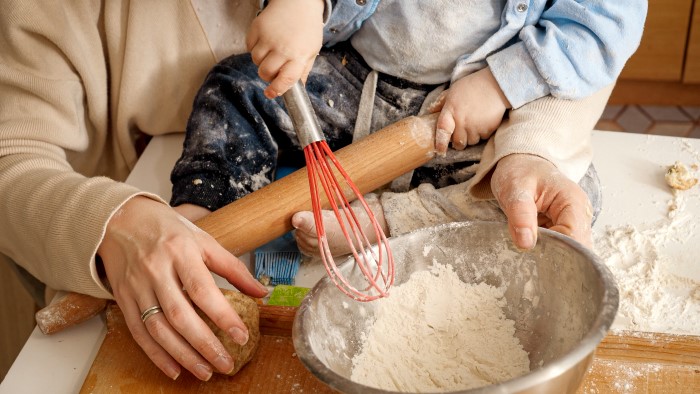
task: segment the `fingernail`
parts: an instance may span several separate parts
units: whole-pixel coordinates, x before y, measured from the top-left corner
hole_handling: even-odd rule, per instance
[[[232,360],[230,356],[226,355],[222,355],[218,357],[217,357],[213,364],[216,366],[217,370],[218,370],[224,373],[229,373],[233,370],[234,366],[233,360]]]
[[[179,377],[180,373],[180,369],[179,368],[169,364],[168,364],[163,367],[163,372],[169,377],[173,380],[175,380]]]
[[[436,139],[435,143],[437,151],[440,156],[446,156],[446,149],[449,144],[451,133],[449,133],[443,129],[436,129]]]
[[[248,340],[248,333],[244,331],[237,327],[234,327],[229,330],[229,334],[233,340],[237,343],[242,346],[246,344]]]
[[[197,364],[195,367],[195,374],[200,380],[207,381],[210,379],[213,373],[212,369],[208,366],[203,364]]]
[[[534,247],[534,236],[530,228],[515,228],[516,237],[518,242],[519,246],[525,249],[530,249]]]
[[[260,282],[256,280],[256,282],[255,280],[257,286],[260,290],[265,292],[266,294],[270,291],[269,290],[265,285]]]

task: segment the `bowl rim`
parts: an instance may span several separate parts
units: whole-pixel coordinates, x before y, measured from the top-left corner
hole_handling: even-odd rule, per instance
[[[439,393],[448,394],[510,393],[525,390],[557,377],[575,366],[594,352],[611,327],[619,306],[619,292],[613,274],[598,255],[574,239],[549,229],[538,227],[538,237],[549,237],[569,245],[573,249],[589,258],[593,263],[593,267],[598,273],[604,289],[600,302],[601,310],[588,331],[577,346],[552,361],[556,361],[556,365],[552,362],[526,374],[497,384],[466,390]],[[293,322],[292,337],[297,356],[308,370],[321,381],[331,387],[344,393],[401,394],[401,392],[384,390],[353,381],[340,375],[328,367],[317,358],[308,356],[314,353],[309,341],[301,336],[304,325],[302,318],[310,306],[312,297],[324,286],[332,285],[329,277],[324,276],[307,294],[300,305]],[[396,237],[404,237],[418,232],[439,231],[445,228],[456,228],[480,225],[495,225],[506,226],[506,223],[487,221],[469,221],[465,222],[455,222],[419,229]],[[352,256],[340,265],[340,267],[351,264]]]

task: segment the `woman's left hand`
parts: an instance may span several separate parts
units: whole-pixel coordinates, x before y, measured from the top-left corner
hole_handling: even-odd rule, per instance
[[[168,376],[176,380],[183,366],[201,380],[208,380],[215,369],[226,374],[234,368],[233,360],[224,347],[194,309],[193,304],[197,305],[217,326],[229,334],[236,343],[243,344],[248,340],[248,329],[216,285],[210,272],[215,272],[244,293],[256,297],[267,295],[267,289],[256,281],[242,262],[226,250],[213,238],[166,205],[143,196],[135,196],[126,202],[112,217],[108,223],[103,240],[98,249],[98,254],[101,258],[116,301],[124,313],[126,323],[133,337],[149,358]]]

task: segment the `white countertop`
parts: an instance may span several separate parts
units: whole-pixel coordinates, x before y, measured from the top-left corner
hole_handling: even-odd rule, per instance
[[[593,230],[597,233],[624,225],[647,226],[667,217],[668,203],[673,196],[662,178],[666,168],[678,160],[687,164],[700,164],[700,139],[686,139],[625,133],[595,131],[593,135],[594,163],[603,184],[604,199],[602,212]],[[0,386],[0,394],[31,393],[74,393],[79,391],[104,338],[106,330],[103,316],[98,316],[78,326],[46,337],[36,327]],[[168,200],[171,192],[169,174],[182,149],[183,133],[153,138],[126,182],[148,191],[153,192]],[[676,264],[675,271],[681,275],[700,280],[700,264],[694,264],[700,254],[700,232],[694,231],[684,239],[672,240],[664,245],[664,251]],[[700,215],[700,186],[685,193],[686,205],[682,213],[692,220]],[[303,264],[297,277],[297,285],[311,287],[324,273],[321,267],[310,268]],[[220,279],[216,281],[222,288],[229,285]]]
[[[700,166],[700,139],[693,139],[611,132],[594,132],[593,138],[594,152],[594,162],[603,186],[603,209],[594,227],[596,233],[602,232],[605,228],[629,225],[641,228],[648,228],[656,223],[668,221],[669,204],[673,199],[672,189],[665,182],[664,175],[669,166],[678,160],[689,167],[694,164]],[[677,273],[700,281],[700,250],[700,231],[694,231],[685,235],[684,239],[672,240],[666,244],[662,254],[670,257],[676,265]],[[682,193],[686,205],[679,213],[679,219],[695,222],[700,215],[700,184]],[[695,175],[699,174],[700,170],[696,170]]]

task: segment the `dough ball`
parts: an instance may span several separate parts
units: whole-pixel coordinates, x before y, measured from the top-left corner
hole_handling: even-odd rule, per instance
[[[677,161],[669,168],[665,174],[665,179],[668,185],[674,189],[681,190],[687,190],[696,185],[699,181],[693,175],[686,167],[683,163]]]
[[[226,332],[222,330],[208,317],[202,312],[199,308],[195,307],[198,314],[209,327],[221,342],[234,360],[234,369],[229,375],[231,376],[235,374],[252,359],[258,347],[260,341],[259,318],[259,310],[255,299],[234,290],[221,289],[224,295],[229,302],[248,328],[249,338],[247,343],[242,346],[236,343]]]

